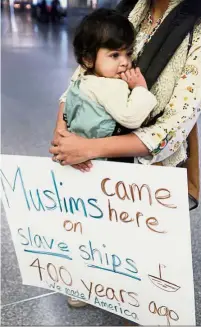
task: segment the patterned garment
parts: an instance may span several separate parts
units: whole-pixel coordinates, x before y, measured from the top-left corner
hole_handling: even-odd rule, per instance
[[[187,146],[186,139],[198,119],[201,109],[201,23],[200,19],[194,29],[192,45],[188,54],[189,34],[184,40],[171,59],[150,91],[157,97],[157,104],[141,128],[138,129],[134,132],[149,149],[150,155],[146,157],[139,157],[135,158],[135,163],[150,164],[158,162],[162,162],[164,166],[175,166],[187,159]],[[146,24],[150,24],[147,19],[150,8],[150,0],[140,0],[130,14],[129,19],[138,33],[133,51],[133,58],[135,59],[146,41]],[[169,6],[160,22],[161,24],[170,11],[174,8],[183,0],[170,0]],[[158,119],[154,125],[146,127],[151,119],[160,113],[163,115]],[[78,68],[72,78],[73,81],[79,76],[80,68]],[[60,102],[66,102],[66,92],[60,97]]]
[[[201,110],[201,39],[200,35],[201,27],[201,21],[199,21],[194,29],[192,45],[187,56],[189,40],[189,36],[186,37],[150,91],[156,96],[158,103],[146,121],[143,127],[139,128],[135,133],[150,150],[150,156],[146,157],[140,157],[136,158],[135,162],[139,162],[145,164],[150,164],[162,161],[163,165],[168,166],[175,166],[187,159],[187,148],[186,139],[198,118]],[[149,27],[148,14],[150,6],[150,2],[146,0],[142,0],[137,3],[134,9],[129,15],[129,19],[132,23],[138,32],[134,47],[133,55],[133,59],[136,59],[139,52],[141,52],[146,41]],[[171,0],[168,8],[161,21],[162,22],[172,9],[176,7],[182,0]],[[152,118],[160,113],[163,113],[154,125],[147,127],[146,126]]]

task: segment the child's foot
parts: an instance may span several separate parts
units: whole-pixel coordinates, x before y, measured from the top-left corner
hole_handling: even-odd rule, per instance
[[[79,308],[87,306],[87,303],[81,301],[71,297],[67,297],[67,301],[68,305],[70,305],[72,307]]]

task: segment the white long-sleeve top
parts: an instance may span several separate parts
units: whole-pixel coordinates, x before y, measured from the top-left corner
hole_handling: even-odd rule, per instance
[[[136,87],[131,91],[130,91],[126,82],[120,79],[115,79],[109,78],[99,77],[92,75],[84,75],[81,82],[80,86],[80,90],[91,99],[102,105],[107,112],[111,115],[113,119],[122,125],[128,128],[133,129],[139,128],[150,113],[157,104],[156,97],[144,87]]]
[[[71,84],[66,93],[66,103],[64,109],[64,116],[67,120],[69,130],[75,133],[88,138],[94,137],[96,138],[109,136],[113,134],[117,122],[126,127],[132,130],[140,127],[151,111],[152,111],[156,104],[156,98],[145,88],[140,86],[135,88],[131,91],[125,81],[118,79],[107,78],[90,75],[79,74],[76,79],[71,81]]]

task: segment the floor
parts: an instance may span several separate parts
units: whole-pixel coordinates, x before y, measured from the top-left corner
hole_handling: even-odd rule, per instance
[[[61,25],[46,25],[35,22],[29,13],[18,13],[3,11],[2,16],[2,137],[2,153],[7,154],[42,156],[49,156],[48,149],[51,139],[57,112],[58,98],[65,89],[76,65],[71,48],[72,34],[73,27],[71,23],[75,23],[75,17],[67,20]],[[1,273],[1,324],[5,326],[27,326],[38,325],[42,326],[73,325],[125,325],[125,320],[119,317],[90,306],[83,309],[73,309],[68,307],[65,296],[53,293],[46,290],[22,285],[20,274],[5,214],[2,208],[1,241],[2,264]],[[193,259],[195,287],[197,325],[201,325],[201,217],[200,208],[191,213]],[[76,20],[81,19],[78,14]]]

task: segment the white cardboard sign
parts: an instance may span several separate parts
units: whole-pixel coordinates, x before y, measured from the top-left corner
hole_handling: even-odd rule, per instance
[[[2,197],[18,260],[23,284],[38,286],[71,296],[142,325],[195,325],[195,313],[191,245],[186,170],[179,168],[168,168],[97,161],[93,162],[93,169],[88,173],[82,173],[70,167],[63,167],[47,158],[2,155],[1,173]]]

